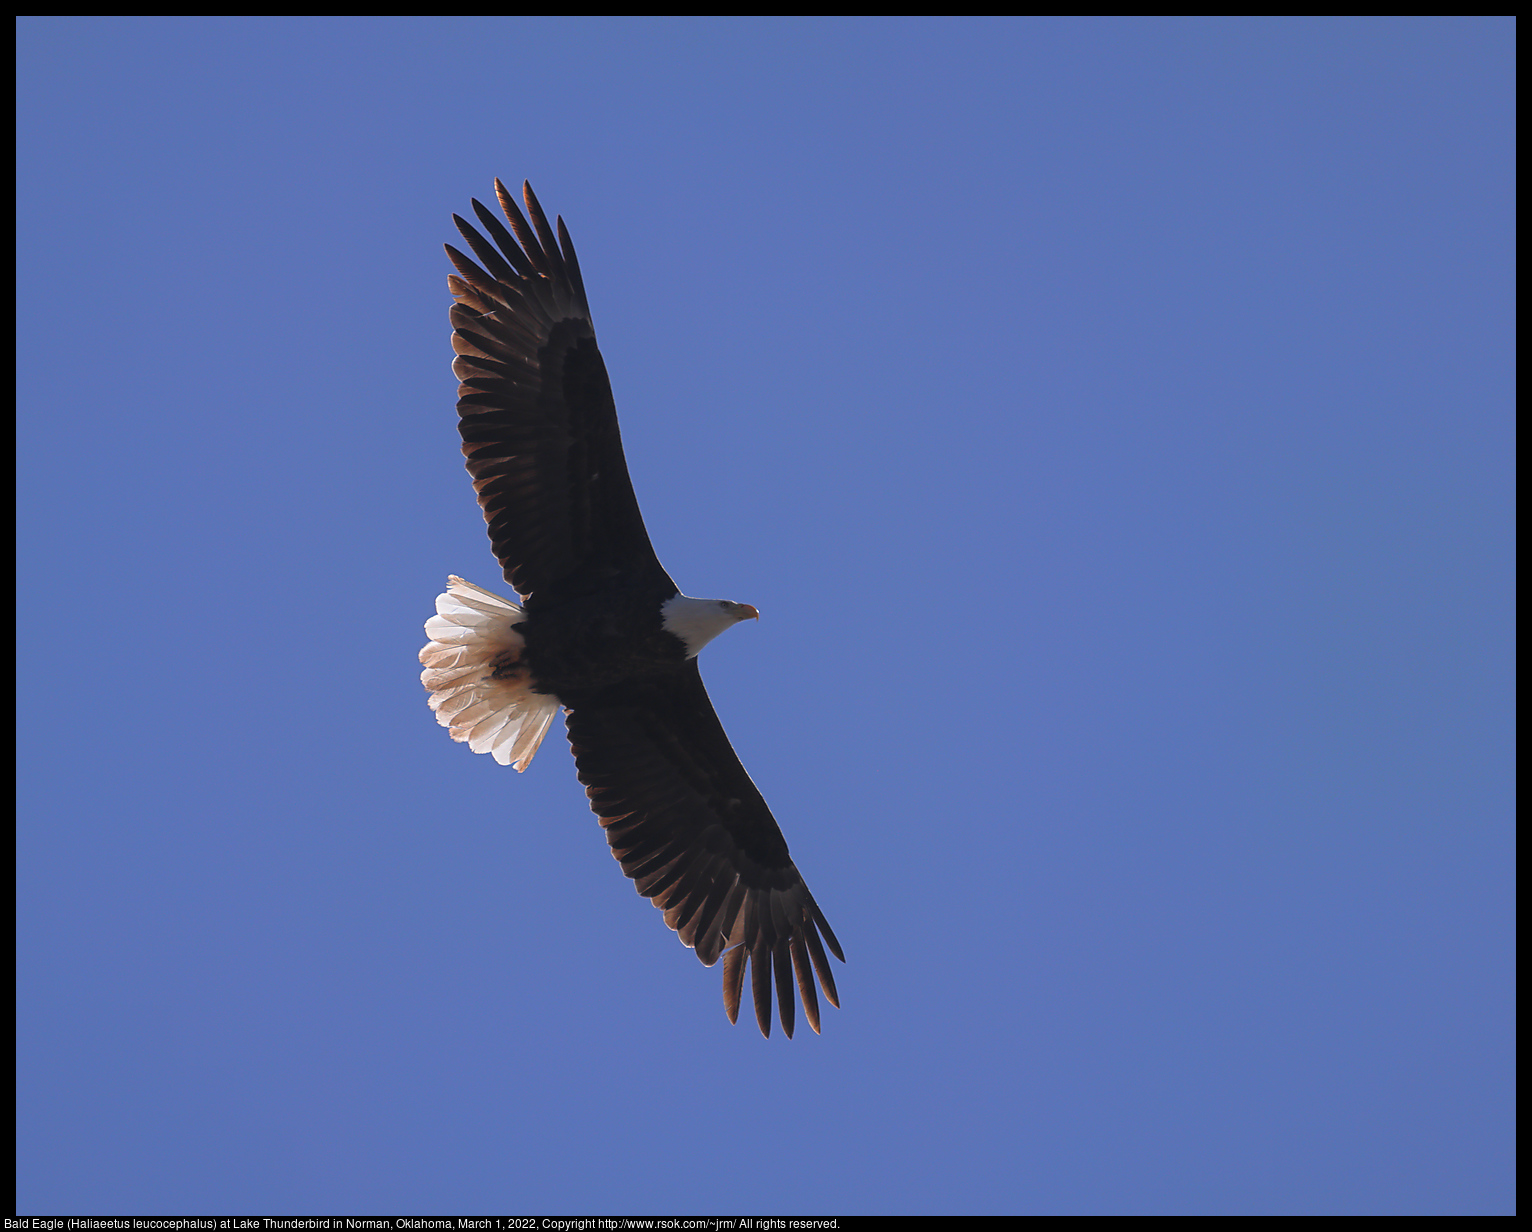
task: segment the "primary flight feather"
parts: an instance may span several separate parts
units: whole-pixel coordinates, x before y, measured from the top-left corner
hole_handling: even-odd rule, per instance
[[[453,576],[425,627],[431,640],[419,654],[431,706],[454,739],[523,771],[562,706],[579,778],[622,869],[706,966],[722,957],[725,1012],[736,1022],[748,966],[757,1025],[769,1037],[774,986],[783,1032],[794,1033],[795,983],[811,1028],[821,1030],[815,978],[832,1004],[839,1004],[825,946],[844,962],[842,949],[794,864],[771,812],[730,744],[703,685],[695,656],[712,637],[758,612],[747,604],[684,597],[661,565],[649,541],[627,471],[610,385],[596,342],[578,262],[561,217],[555,235],[528,184],[523,186],[526,216],[497,179],[495,189],[510,229],[475,199],[472,208],[489,238],[456,214],[453,218],[477,260],[446,246],[459,275],[449,279],[462,448],[503,576],[522,598],[518,605]]]

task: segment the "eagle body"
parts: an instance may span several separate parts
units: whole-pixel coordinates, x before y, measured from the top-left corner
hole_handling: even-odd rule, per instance
[[[839,1003],[825,948],[844,961],[840,945],[799,873],[772,813],[730,744],[701,681],[697,653],[723,630],[759,614],[748,604],[683,596],[652,549],[628,475],[609,381],[596,341],[577,259],[561,218],[554,233],[530,188],[523,187],[529,220],[497,180],[496,194],[511,230],[476,200],[472,206],[489,237],[454,215],[477,261],[448,245],[458,276],[450,279],[463,452],[504,578],[522,597],[518,604],[452,576],[426,629],[431,639],[420,655],[432,708],[454,739],[524,771],[559,712],[563,712],[580,781],[624,872],[707,966],[722,958],[725,1009],[736,1022],[747,968],[758,1027],[769,1036],[774,989],[783,1032],[793,1035],[796,990],[812,1029],[821,1029],[815,982],[833,1004]]]
[[[537,690],[559,698],[567,706],[627,681],[681,671],[688,657],[683,640],[663,627],[661,607],[671,597],[651,586],[595,592],[546,601],[539,594],[525,604],[526,618],[518,628],[526,644],[525,656]]]

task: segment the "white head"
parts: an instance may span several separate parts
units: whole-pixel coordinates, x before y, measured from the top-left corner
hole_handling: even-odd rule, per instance
[[[743,620],[760,618],[757,609],[750,605],[723,600],[698,599],[678,594],[666,602],[662,609],[664,629],[680,638],[686,646],[688,658],[695,657],[702,647],[729,627]]]

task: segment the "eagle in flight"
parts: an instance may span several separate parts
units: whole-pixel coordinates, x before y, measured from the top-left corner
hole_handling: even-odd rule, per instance
[[[759,615],[750,604],[683,596],[655,555],[628,475],[610,383],[596,341],[576,255],[561,217],[555,234],[529,185],[524,185],[525,216],[498,179],[495,191],[510,229],[476,199],[471,204],[488,238],[458,215],[453,218],[477,261],[450,245],[445,248],[459,274],[449,278],[462,451],[504,578],[522,599],[516,604],[453,576],[424,628],[431,639],[419,654],[430,705],[453,739],[524,771],[562,707],[580,781],[623,871],[706,966],[723,959],[723,997],[729,1020],[737,1023],[747,965],[757,1024],[770,1035],[774,985],[782,1030],[791,1038],[795,1020],[794,982],[812,1030],[821,1030],[815,976],[829,1002],[839,1005],[825,947],[844,962],[842,949],[796,866],[768,805],[734,751],[707,696],[696,658],[703,646],[732,625]]]

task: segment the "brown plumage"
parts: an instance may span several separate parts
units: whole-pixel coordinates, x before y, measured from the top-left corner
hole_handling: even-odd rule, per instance
[[[844,962],[842,949],[790,857],[782,832],[727,739],[702,683],[695,653],[724,627],[757,614],[748,605],[683,597],[653,552],[629,479],[609,383],[596,342],[579,266],[561,218],[555,233],[527,185],[525,217],[498,180],[496,193],[511,230],[476,200],[472,208],[490,238],[453,216],[476,258],[446,247],[459,275],[450,279],[463,451],[504,577],[524,598],[519,607],[454,578],[427,629],[433,639],[421,655],[433,707],[455,738],[522,770],[529,763],[555,706],[563,706],[579,778],[626,875],[706,966],[722,957],[725,1012],[736,1022],[748,965],[757,1023],[769,1035],[774,986],[783,1032],[794,1033],[795,983],[811,1028],[821,1029],[815,978],[832,1005],[839,1003],[825,948]]]

